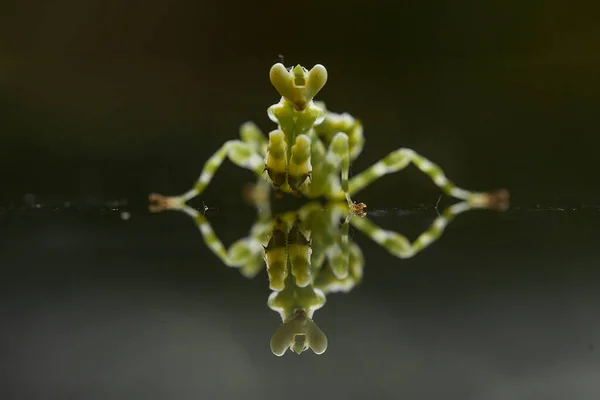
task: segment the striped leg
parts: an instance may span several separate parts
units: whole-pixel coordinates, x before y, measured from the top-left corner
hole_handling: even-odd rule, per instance
[[[489,208],[505,211],[508,207],[508,192],[504,189],[487,193],[476,193],[465,190],[458,187],[446,177],[440,167],[410,149],[402,148],[391,153],[369,168],[352,179],[349,184],[349,191],[351,195],[363,189],[377,179],[386,174],[394,173],[403,169],[411,162],[423,172],[429,176],[436,185],[442,189],[442,191],[450,196],[467,201],[469,206],[481,208]]]
[[[361,216],[365,215],[363,210],[366,206],[362,203],[357,204],[352,201],[349,189],[349,179],[350,157],[349,142],[348,135],[342,132],[335,134],[331,142],[324,161],[331,166],[331,171],[336,171],[335,174],[339,171],[341,178],[341,191],[344,195],[352,213]],[[328,179],[328,190],[325,192],[328,193],[330,198],[335,198],[340,189],[338,185],[333,184],[332,179]]]
[[[351,222],[353,226],[367,235],[377,243],[384,247],[392,254],[400,258],[411,258],[437,240],[442,234],[449,223],[459,214],[468,210],[479,207],[476,205],[471,205],[466,201],[462,201],[447,208],[442,214],[437,217],[428,229],[424,232],[411,244],[409,240],[404,236],[392,231],[384,230],[365,218],[352,218]]]
[[[186,202],[202,193],[211,181],[216,172],[223,162],[226,157],[235,164],[239,166],[253,171],[257,176],[261,176],[264,166],[264,158],[255,150],[254,146],[245,142],[237,140],[227,141],[213,156],[211,156],[205,164],[201,174],[193,188],[187,192],[180,196],[170,197],[158,202],[158,196],[154,194],[150,195],[150,211],[155,212],[162,211],[166,209],[181,209]],[[154,202],[159,204],[151,204]]]
[[[333,274],[337,279],[342,280],[348,277],[349,273],[350,259],[350,249],[348,236],[349,230],[349,218],[346,218],[344,222],[339,226],[337,226],[338,221],[334,221],[334,227],[337,231],[331,236],[334,236],[335,240],[326,251],[327,259],[329,266]]]

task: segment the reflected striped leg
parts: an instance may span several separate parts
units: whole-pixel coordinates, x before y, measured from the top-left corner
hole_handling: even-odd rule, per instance
[[[258,176],[262,174],[264,166],[264,160],[254,146],[248,143],[238,140],[232,140],[227,142],[212,156],[208,160],[205,164],[201,174],[193,188],[187,192],[180,196],[170,197],[165,197],[155,194],[149,195],[150,204],[149,209],[153,212],[159,212],[168,209],[179,209],[183,208],[186,202],[202,193],[211,181],[219,167],[222,165],[226,157],[235,164],[241,167],[251,170]]]
[[[227,250],[212,228],[206,217],[202,213],[184,204],[179,210],[190,216],[200,231],[207,246],[224,264],[230,267],[240,268],[241,274],[247,278],[251,278],[257,275],[263,267],[263,245],[266,239],[272,231],[272,224],[268,221],[259,221],[253,225],[249,235],[235,242]]]
[[[352,242],[349,245],[349,256],[348,273],[346,277],[340,278],[336,275],[328,265],[324,266],[319,272],[315,279],[315,287],[322,290],[326,295],[330,293],[342,292],[347,293],[355,287],[361,282],[363,276],[364,258],[360,248],[356,243]]]
[[[448,224],[459,214],[478,207],[477,205],[471,205],[466,201],[462,201],[447,208],[442,214],[438,216],[426,231],[424,232],[412,243],[404,236],[395,232],[383,229],[379,227],[371,221],[365,218],[352,218],[351,223],[353,226],[371,238],[371,239],[385,248],[393,255],[400,258],[410,258],[418,253],[440,238]]]
[[[458,187],[446,177],[442,169],[437,165],[410,149],[402,148],[392,152],[366,170],[351,179],[349,185],[349,192],[353,195],[384,175],[400,171],[406,167],[411,162],[424,173],[428,175],[437,186],[441,188],[444,193],[455,198],[467,201],[469,207],[482,208],[488,208],[503,211],[508,208],[509,198],[508,191],[502,189],[491,192],[483,193],[471,192]]]
[[[364,260],[360,247],[349,239],[349,231],[350,221],[353,217],[345,203],[328,203],[320,223],[316,224],[317,233],[315,237],[327,237],[327,243],[322,243],[327,247],[321,251],[328,262],[323,259],[318,269],[314,271],[315,279],[315,286],[325,293],[342,291],[346,293],[361,281]]]
[[[346,211],[346,217],[340,226],[339,220],[342,216],[339,210],[330,209],[328,217],[330,221],[328,225],[330,229],[324,234],[331,238],[332,242],[325,251],[329,267],[336,278],[342,280],[347,278],[349,274],[350,258],[349,231],[349,222],[351,215]]]

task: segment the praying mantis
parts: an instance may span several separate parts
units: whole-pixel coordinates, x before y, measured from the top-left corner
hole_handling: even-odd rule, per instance
[[[509,194],[504,189],[487,192],[472,192],[458,187],[447,178],[440,167],[411,149],[401,148],[393,151],[364,171],[349,179],[350,164],[361,154],[365,141],[362,124],[348,113],[339,114],[328,111],[323,102],[314,101],[315,96],[327,82],[328,74],[326,68],[319,64],[308,70],[300,65],[287,69],[279,62],[270,69],[270,81],[281,96],[280,101],[268,108],[267,113],[270,119],[277,124],[277,128],[271,131],[267,138],[254,122],[245,122],[240,129],[240,140],[228,140],[207,160],[195,185],[184,194],[164,199],[166,208],[179,209],[188,201],[203,193],[226,158],[238,166],[253,171],[258,178],[265,177],[277,193],[292,193],[313,199],[323,197],[332,201],[345,200],[351,212],[359,216],[366,215],[364,203],[357,203],[352,200],[353,196],[384,175],[398,172],[412,163],[427,175],[447,195],[467,202],[471,207],[507,210]]]
[[[318,64],[309,70],[299,65],[288,69],[278,62],[270,70],[271,83],[281,96],[280,101],[268,108],[267,115],[278,126],[266,136],[253,122],[242,123],[239,140],[227,140],[206,162],[194,186],[182,195],[169,197],[157,194],[149,195],[150,211],[179,210],[193,218],[209,248],[227,266],[239,268],[243,275],[250,278],[256,276],[266,265],[271,293],[266,304],[281,315],[282,323],[273,336],[270,344],[273,354],[281,356],[289,349],[299,354],[310,348],[317,354],[322,354],[328,347],[327,337],[313,320],[315,311],[324,306],[328,293],[349,291],[362,280],[364,258],[358,245],[348,238],[350,226],[365,234],[399,259],[413,257],[440,237],[449,223],[459,214],[472,209],[490,209],[500,211],[508,210],[509,192],[504,189],[487,192],[472,192],[457,186],[447,178],[440,167],[411,149],[401,148],[393,151],[359,174],[349,178],[350,165],[361,153],[365,143],[362,124],[348,113],[338,114],[327,110],[325,104],[313,99],[327,82],[328,74],[324,66]],[[355,195],[382,176],[403,170],[411,163],[427,175],[444,193],[461,201],[449,207],[413,242],[398,233],[380,228],[366,217],[366,204],[353,201]],[[203,193],[226,158],[235,164],[256,173],[257,181],[251,196],[258,210],[258,217],[248,236],[235,242],[227,249],[214,232],[205,215],[190,207],[187,202]],[[277,194],[290,193],[312,199],[326,198],[325,206],[314,200],[295,211],[271,216],[269,195],[272,189]]]

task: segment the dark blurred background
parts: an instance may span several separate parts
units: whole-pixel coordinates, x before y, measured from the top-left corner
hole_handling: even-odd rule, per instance
[[[370,2],[360,1],[219,2],[191,1],[159,2],[19,0],[2,2],[0,9],[0,113],[2,140],[3,202],[20,201],[23,194],[74,196],[84,193],[109,198],[129,197],[150,191],[180,193],[194,182],[204,161],[226,140],[237,137],[240,123],[255,120],[266,133],[275,127],[266,115],[266,108],[280,99],[268,79],[269,67],[283,55],[286,65],[323,63],[329,70],[329,81],[319,96],[333,111],[347,111],[363,121],[367,140],[365,151],[352,168],[357,172],[399,146],[412,147],[439,163],[459,185],[476,189],[510,188],[516,201],[525,204],[598,202],[599,193],[594,165],[600,101],[598,6],[581,2],[541,1]],[[423,176],[409,171],[378,183],[361,195],[361,200],[380,208],[434,200],[436,188]],[[220,202],[226,190],[233,187],[235,195],[251,175],[226,166],[205,196]],[[381,196],[391,185],[397,188],[397,196]]]
[[[592,2],[536,1],[319,1],[253,2],[70,0],[0,1],[0,399],[283,399],[590,399],[600,399],[600,306],[597,240],[600,192],[595,166],[600,102],[599,7]],[[324,63],[330,79],[319,96],[334,111],[348,111],[365,123],[366,149],[352,167],[355,174],[397,147],[412,147],[439,164],[458,185],[477,191],[505,187],[511,191],[513,208],[508,213],[471,212],[455,220],[440,241],[412,260],[400,261],[356,231],[351,234],[366,254],[365,281],[348,295],[332,295],[314,318],[329,337],[330,349],[323,355],[273,357],[267,343],[281,320],[266,305],[268,290],[265,272],[252,281],[223,266],[205,246],[191,220],[175,213],[148,215],[144,209],[148,192],[178,194],[190,188],[205,161],[226,140],[237,137],[240,123],[253,119],[266,133],[274,128],[265,111],[280,98],[268,79],[268,70],[282,55],[286,65]],[[255,215],[239,196],[245,183],[254,180],[252,174],[226,163],[197,204],[210,206],[207,216],[226,245],[247,234]],[[440,191],[422,174],[411,167],[402,173],[384,178],[355,197],[374,209],[434,205]],[[371,216],[377,224],[415,238],[437,215],[430,209],[416,214]],[[66,202],[90,208],[62,207]],[[132,218],[121,219],[125,208]]]

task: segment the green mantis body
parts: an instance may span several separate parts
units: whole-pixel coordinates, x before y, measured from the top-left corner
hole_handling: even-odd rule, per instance
[[[270,80],[281,96],[280,101],[268,108],[269,118],[278,125],[267,138],[253,122],[242,124],[240,131],[241,140],[226,141],[205,164],[200,176],[192,189],[182,195],[165,199],[166,203],[157,208],[181,208],[184,203],[201,194],[209,184],[226,157],[240,167],[252,170],[260,179],[266,172],[266,177],[276,191],[303,195],[308,198],[324,197],[334,201],[345,200],[353,213],[364,217],[365,203],[355,203],[351,197],[382,176],[402,170],[412,163],[425,173],[448,195],[468,202],[471,207],[505,209],[508,205],[508,193],[504,190],[487,193],[478,193],[459,188],[446,177],[440,167],[410,149],[401,148],[392,152],[358,175],[349,178],[350,163],[361,154],[365,140],[361,123],[346,113],[338,114],[328,111],[323,103],[313,101],[314,97],[326,83],[328,75],[324,66],[317,64],[310,71],[299,65],[288,70],[280,62],[270,69]]]

